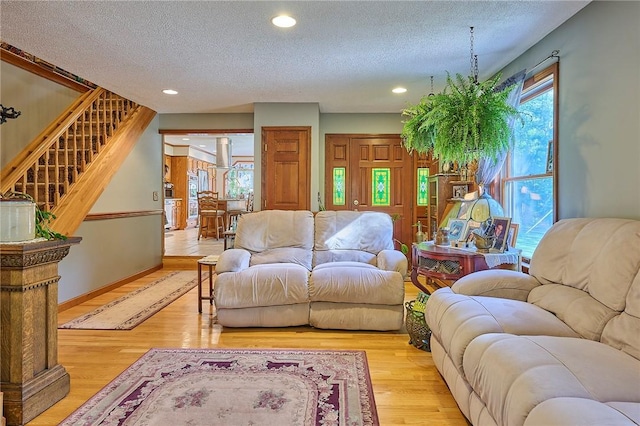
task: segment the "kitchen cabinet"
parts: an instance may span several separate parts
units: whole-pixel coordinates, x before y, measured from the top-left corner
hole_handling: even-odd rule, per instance
[[[174,199],[165,199],[165,216],[167,221],[165,224],[165,229],[173,230],[174,229],[180,229],[181,220],[182,200],[173,198]]]

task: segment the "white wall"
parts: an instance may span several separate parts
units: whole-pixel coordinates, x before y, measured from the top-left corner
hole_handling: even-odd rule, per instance
[[[640,2],[598,1],[591,3],[504,69],[503,76],[509,76],[524,68],[532,67],[556,49],[560,50],[559,79],[559,142],[558,146],[559,206],[559,217],[624,217],[640,219]]]

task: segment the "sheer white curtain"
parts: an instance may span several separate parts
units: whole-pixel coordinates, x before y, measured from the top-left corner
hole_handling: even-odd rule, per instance
[[[483,188],[490,183],[496,176],[502,167],[506,158],[508,151],[504,151],[495,162],[491,159],[481,159],[478,163],[478,168],[475,175],[477,184]],[[516,109],[519,105],[526,74],[526,70],[523,70],[508,78],[496,88],[495,91],[501,91],[513,85],[516,85],[509,95],[507,100],[510,105]],[[513,117],[509,119],[508,125],[512,130],[517,118]]]

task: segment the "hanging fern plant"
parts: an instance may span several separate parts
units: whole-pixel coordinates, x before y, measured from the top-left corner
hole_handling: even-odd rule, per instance
[[[495,91],[500,75],[478,84],[473,77],[467,77],[457,74],[455,81],[448,74],[446,89],[441,93],[423,98],[420,103],[404,110],[402,114],[409,118],[404,123],[402,135],[404,147],[410,152],[415,150],[420,153],[432,152],[433,157],[443,162],[456,162],[463,164],[483,158],[496,160],[500,154],[506,151],[510,147],[511,133],[508,123],[509,117],[518,116],[518,111],[506,102],[512,86],[502,91]]]

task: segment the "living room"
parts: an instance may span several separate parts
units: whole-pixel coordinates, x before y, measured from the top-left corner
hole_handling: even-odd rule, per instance
[[[533,45],[523,47],[522,54],[499,70],[505,77],[535,64],[555,50],[560,50],[558,177],[557,218],[590,217],[614,217],[640,219],[640,129],[638,125],[640,90],[638,79],[640,68],[640,5],[635,2],[596,2],[590,3]],[[162,172],[163,160],[161,130],[253,129],[259,136],[259,129],[266,126],[310,126],[311,130],[310,210],[318,211],[317,192],[325,196],[324,143],[326,134],[399,134],[402,130],[401,113],[326,113],[313,100],[299,103],[263,102],[254,104],[252,112],[194,113],[158,113],[91,210],[91,214],[163,210],[161,200],[155,201],[150,194],[163,192]],[[149,273],[147,280],[157,278],[162,262],[162,215],[157,214],[83,221],[76,234],[83,239],[60,264],[59,304],[63,304],[110,285]],[[22,111],[22,116],[0,127],[2,141],[0,149],[3,167],[78,95],[77,94],[2,61],[2,103]],[[193,298],[171,307],[165,323],[154,324],[167,335],[155,337],[149,344],[161,346],[205,346],[219,343],[227,347],[238,346],[337,347],[331,342],[342,341],[343,347],[358,347],[365,340],[377,340],[375,334],[351,334],[263,330],[240,332],[228,337],[218,328],[210,328],[205,318],[173,328],[169,325],[184,310],[194,311]],[[410,381],[420,379],[420,386],[432,386],[445,394],[446,388],[435,371],[415,372],[408,361],[401,370],[391,373],[410,377],[394,390],[409,393]],[[108,353],[125,358],[106,370],[112,378],[139,356],[142,349],[129,339],[116,341]],[[80,332],[60,344],[77,344],[77,349],[69,349],[65,356],[78,362],[85,352],[97,357],[99,351],[90,348],[92,340],[100,340],[91,332]],[[429,406],[424,409],[439,412],[439,421],[444,424],[465,424],[450,395],[441,407]],[[384,418],[383,424],[409,423],[413,419],[396,417],[397,411]],[[366,343],[367,350],[382,352],[387,341],[380,339],[380,343]],[[397,345],[406,345],[406,335],[397,335],[392,338]],[[391,406],[401,402],[396,395],[378,407]],[[260,154],[256,151],[256,176],[260,173]],[[415,350],[406,357],[414,359],[425,355]],[[379,357],[375,363],[394,363],[393,359]],[[255,185],[257,206],[261,198],[260,185]],[[7,18],[3,4],[2,28]],[[439,396],[434,393],[431,402],[437,404]],[[428,365],[430,361],[420,360],[417,365]],[[308,340],[304,344],[297,341],[298,336]],[[93,303],[100,304],[106,300],[97,298]],[[25,93],[34,97],[26,102]],[[457,29],[466,34],[468,27]],[[465,58],[467,52],[455,52]],[[379,377],[385,374],[381,367]]]

